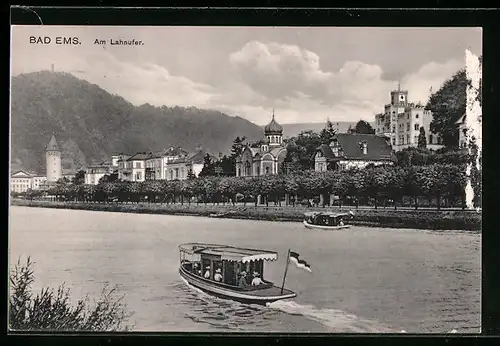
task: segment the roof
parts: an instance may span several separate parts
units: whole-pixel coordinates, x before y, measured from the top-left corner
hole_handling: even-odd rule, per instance
[[[198,151],[198,152],[191,154],[188,159],[191,164],[200,164],[204,163],[204,161],[205,153],[201,150]]]
[[[48,151],[61,151],[59,146],[56,140],[54,135],[53,134],[48,144],[47,145],[45,150]]]
[[[283,130],[282,126],[280,125],[275,121],[274,112],[273,113],[273,114],[271,122],[267,125],[265,126],[264,130],[265,134],[282,134]]]
[[[388,160],[392,161],[396,159],[395,155],[390,145],[383,137],[370,134],[349,134],[341,133],[334,136],[333,140],[337,140],[343,153],[340,158],[352,160],[379,161],[377,160]],[[323,144],[316,150],[320,150],[327,159],[337,159],[328,145]],[[365,142],[367,146],[367,153],[364,154],[361,146],[361,142]]]
[[[466,122],[466,115],[468,114],[464,113],[455,123],[456,124],[462,124]]]
[[[139,153],[137,153],[127,159],[126,161],[144,160],[145,160],[149,157],[149,153],[141,152]]]
[[[170,147],[170,148],[163,151],[163,155],[166,156],[183,156],[188,155],[188,152],[180,147]]]
[[[17,170],[11,174],[11,177],[16,178],[26,178],[34,176],[30,173],[24,170]]]
[[[277,260],[278,256],[277,252],[264,250],[243,248],[236,247],[225,245],[200,243],[188,243],[179,245],[180,251],[192,254],[206,254],[210,255],[221,256],[221,260],[244,262],[242,263],[259,260],[267,260],[272,261]]]

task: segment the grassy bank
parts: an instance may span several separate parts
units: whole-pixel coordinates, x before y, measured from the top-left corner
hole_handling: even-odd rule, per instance
[[[145,203],[133,204],[110,204],[33,201],[12,199],[11,205],[35,207],[117,212],[178,215],[207,216],[211,214],[226,213],[225,218],[275,221],[289,221],[298,222],[302,221],[304,211],[338,211],[338,208],[311,208],[286,206],[282,207],[266,207],[262,206],[256,207],[252,205],[233,207],[229,205],[179,204],[149,204]],[[481,231],[481,213],[470,211],[405,210],[383,209],[360,209],[355,212],[354,218],[350,223],[354,225],[381,227],[445,230],[468,230]],[[348,207],[341,210],[347,211]]]

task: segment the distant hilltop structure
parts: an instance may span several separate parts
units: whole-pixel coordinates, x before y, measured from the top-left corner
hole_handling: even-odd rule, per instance
[[[398,89],[390,92],[390,103],[385,105],[384,113],[375,115],[375,134],[387,138],[395,151],[398,151],[406,148],[418,146],[418,139],[421,127],[424,130],[427,142],[427,148],[436,150],[443,147],[442,142],[442,138],[437,134],[431,132],[430,126],[433,116],[431,111],[425,110],[424,106],[420,103],[416,104],[408,102],[408,90],[402,90],[398,83]]]

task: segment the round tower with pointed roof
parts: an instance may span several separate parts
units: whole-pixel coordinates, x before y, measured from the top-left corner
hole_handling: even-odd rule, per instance
[[[265,136],[268,140],[269,144],[269,146],[281,146],[282,144],[283,129],[281,125],[276,122],[275,118],[274,109],[273,110],[272,119],[270,123],[264,127]]]
[[[46,168],[47,182],[55,182],[62,178],[61,153],[60,148],[56,140],[53,134],[51,138],[45,149],[46,157]]]

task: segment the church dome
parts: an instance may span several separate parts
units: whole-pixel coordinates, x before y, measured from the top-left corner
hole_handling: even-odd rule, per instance
[[[264,130],[266,135],[269,134],[282,134],[283,130],[282,126],[278,124],[275,120],[274,114],[274,110],[271,122],[267,125],[265,126]]]

